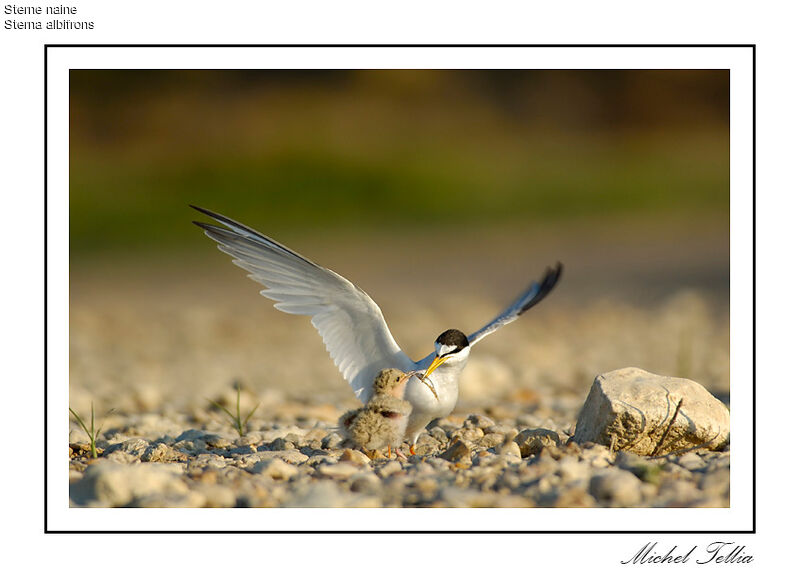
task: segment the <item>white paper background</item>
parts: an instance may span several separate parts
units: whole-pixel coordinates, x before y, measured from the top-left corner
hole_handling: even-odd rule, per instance
[[[615,571],[647,541],[683,548],[722,539],[742,544],[757,558],[751,570],[782,566],[789,555],[795,507],[791,425],[796,387],[784,361],[795,353],[795,203],[796,113],[797,79],[792,62],[791,19],[776,5],[774,11],[730,2],[647,4],[628,2],[577,2],[556,6],[504,3],[408,3],[304,2],[291,6],[244,1],[224,6],[204,1],[160,3],[146,1],[134,3],[78,2],[81,14],[69,18],[95,20],[94,32],[2,31],[2,194],[7,213],[4,250],[2,351],[5,374],[6,459],[1,483],[6,504],[3,531],[8,560],[26,560],[30,568],[50,569],[67,575],[104,572],[125,576],[151,572],[200,572],[318,573],[348,562],[374,574],[376,560],[387,575],[408,574],[418,564],[450,573],[572,573],[579,570]],[[43,42],[96,43],[383,43],[660,43],[758,43],[759,274],[758,522],[756,535],[407,535],[115,536],[43,534],[43,362]],[[738,513],[750,494],[747,458],[750,410],[752,348],[747,347],[752,319],[743,314],[751,302],[749,186],[749,51],[671,50],[648,49],[638,67],[707,67],[702,58],[717,59],[715,67],[733,67],[732,82],[731,382],[736,450],[732,465],[732,510],[696,512],[527,510],[524,528],[607,529],[740,528],[749,526],[749,516]],[[67,332],[66,181],[52,178],[50,194],[50,386],[65,378]],[[355,520],[352,512],[330,512],[327,520],[318,521],[319,511],[288,511],[277,523],[275,510],[234,513],[254,529],[293,524],[374,525],[395,529],[441,526],[441,522],[420,511],[366,511],[369,520]],[[322,66],[353,53],[364,67],[414,67],[410,60],[423,52],[381,49],[372,57],[341,50],[294,50],[294,66]],[[521,68],[547,66],[545,58],[564,59],[553,66],[608,67],[611,60],[632,51],[551,49],[523,52]],[[66,100],[53,99],[51,111],[50,170],[66,175],[66,132],[59,132],[56,119],[66,120]],[[447,527],[514,528],[514,517],[498,511],[454,511]],[[209,49],[172,50],[154,56],[162,66],[220,67]],[[179,512],[175,520],[159,517],[158,526],[222,527],[230,511]],[[153,511],[100,511],[107,526],[152,528]],[[50,395],[50,436],[66,430],[66,380],[61,395]],[[464,51],[439,49],[420,57],[419,67],[453,66]],[[92,49],[86,66],[124,67],[124,51]],[[53,495],[50,524],[94,527],[93,511],[84,510],[67,524],[53,515],[65,501]],[[244,51],[228,67],[274,67]],[[486,62],[471,54],[465,67],[500,66],[490,50]],[[51,449],[50,481],[64,468],[64,459]],[[673,571],[713,572],[724,568],[687,564]],[[152,49],[130,50],[137,67]],[[54,65],[50,89],[57,91],[59,69]]]

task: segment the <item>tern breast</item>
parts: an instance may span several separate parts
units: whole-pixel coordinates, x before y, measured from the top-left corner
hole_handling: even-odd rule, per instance
[[[406,431],[406,436],[413,445],[420,434],[433,419],[449,415],[455,407],[458,397],[458,379],[461,367],[456,372],[449,368],[441,367],[428,377],[432,382],[438,398],[434,395],[428,385],[415,376],[411,377],[406,388],[405,399],[410,402],[413,408]]]

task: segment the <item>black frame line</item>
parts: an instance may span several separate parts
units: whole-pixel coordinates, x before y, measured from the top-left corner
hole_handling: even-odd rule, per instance
[[[756,44],[59,44],[43,44],[44,50],[44,402],[44,436],[45,440],[44,483],[44,534],[51,534],[552,534],[556,535],[569,534],[649,534],[756,534],[756,528],[756,357],[756,274],[757,270],[756,257]],[[752,195],[753,221],[753,395],[752,411],[753,429],[752,514],[752,528],[747,530],[525,530],[54,530],[48,529],[48,457],[47,436],[48,432],[47,391],[48,380],[47,347],[47,291],[48,283],[47,272],[48,146],[48,48],[750,48],[752,52]]]

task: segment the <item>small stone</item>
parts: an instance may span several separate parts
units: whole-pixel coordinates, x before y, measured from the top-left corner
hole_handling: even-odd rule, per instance
[[[322,445],[322,449],[332,449],[339,448],[343,442],[343,438],[338,433],[334,432],[326,436],[321,440]]]
[[[348,462],[360,466],[368,464],[371,462],[370,458],[362,452],[357,450],[349,449],[345,449],[340,458],[339,462]]]
[[[401,465],[398,461],[391,460],[386,463],[377,469],[376,472],[377,475],[382,478],[386,478],[390,476],[395,473],[399,472],[403,469]]]
[[[271,451],[261,451],[257,453],[258,459],[278,458],[290,464],[294,464],[295,465],[303,463],[309,460],[309,457],[298,450],[292,449],[293,450]]]
[[[560,438],[555,431],[541,428],[529,429],[524,430],[517,435],[515,440],[519,447],[523,458],[540,454],[545,447],[557,447],[560,443]]]
[[[653,505],[657,507],[686,507],[702,497],[701,493],[696,486],[691,481],[675,479],[673,480],[666,480],[661,484],[657,498]]]
[[[380,489],[381,483],[378,476],[371,472],[364,472],[353,477],[350,482],[350,488],[352,492],[367,493],[377,493]]]
[[[682,467],[687,469],[693,471],[699,470],[705,468],[706,464],[704,460],[696,453],[687,453],[682,455],[678,459],[678,464]]]
[[[522,458],[521,449],[517,443],[509,436],[509,439],[506,439],[506,441],[496,449],[498,455],[505,456],[512,456],[518,458]]]
[[[257,463],[249,470],[253,473],[263,475],[276,480],[288,480],[297,475],[299,471],[297,467],[277,458],[271,458]]]
[[[141,462],[176,462],[185,461],[188,459],[186,455],[177,451],[163,443],[156,443],[158,444],[151,445],[145,450],[141,457]]]
[[[295,449],[295,445],[284,438],[277,438],[271,442],[266,446],[269,451],[279,451]]]
[[[176,439],[176,441],[193,440],[203,438],[207,435],[205,432],[195,429],[189,429],[181,433]]]
[[[255,446],[259,444],[262,440],[261,436],[257,432],[253,432],[244,435],[235,440],[235,445],[239,447],[251,446]],[[288,438],[288,434],[286,437]]]
[[[444,429],[440,427],[436,426],[429,429],[427,433],[437,441],[441,444],[446,444],[448,441],[448,436]]]
[[[639,503],[641,497],[640,486],[641,482],[635,475],[624,470],[616,469],[609,469],[596,474],[589,480],[589,492],[596,500],[610,502],[612,506],[625,507],[632,507]]]
[[[478,414],[470,414],[464,422],[463,427],[466,428],[470,427],[484,429],[491,427],[495,425],[494,421],[488,417]]]
[[[419,455],[426,455],[438,452],[442,443],[435,438],[423,432],[418,439],[416,445],[416,453]]]
[[[337,479],[346,479],[351,477],[358,473],[359,469],[352,465],[345,463],[338,463],[334,464],[321,464],[317,469],[318,473],[324,476]]]
[[[478,443],[479,446],[488,448],[492,448],[497,446],[503,443],[505,439],[505,435],[500,433],[490,433],[484,435]]]
[[[307,433],[303,438],[306,443],[310,443],[316,441],[320,442],[331,433],[327,430],[319,428],[314,428]]]
[[[106,449],[106,455],[112,454],[118,452],[123,452],[138,458],[142,456],[150,444],[147,440],[140,438],[131,438],[120,443],[110,445]]]
[[[428,476],[426,477],[421,477],[414,482],[414,486],[420,493],[424,499],[432,500],[439,490],[439,485],[434,476]]]
[[[478,428],[470,428],[459,429],[456,436],[467,442],[474,443],[480,440],[484,437],[484,431]]]
[[[558,468],[557,472],[564,482],[568,483],[575,482],[583,482],[585,488],[585,484],[588,480],[591,472],[591,468],[588,463],[584,461],[579,461],[575,456],[567,456],[558,461]]]
[[[175,442],[172,447],[174,450],[183,452],[188,454],[195,455],[206,451],[206,442],[201,438],[196,438],[194,439],[187,439]]]
[[[216,434],[205,435],[203,439],[208,446],[212,448],[223,449],[228,447],[232,444],[230,441]]]
[[[340,507],[347,507],[350,501],[347,494],[349,493],[342,490],[337,483],[331,480],[322,480],[317,483],[308,485],[303,488],[293,497],[288,500],[284,505],[287,507],[301,508]]]
[[[439,456],[440,457],[451,462],[459,462],[468,461],[470,456],[470,449],[462,440],[456,440],[448,449]]]
[[[119,464],[130,464],[138,462],[139,458],[135,455],[130,454],[123,451],[116,451],[105,456],[105,459],[108,461]]]

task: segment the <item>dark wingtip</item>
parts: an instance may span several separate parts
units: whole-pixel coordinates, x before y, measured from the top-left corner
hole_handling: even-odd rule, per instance
[[[192,204],[188,204],[188,206],[195,210],[196,210],[216,220],[220,215],[217,214],[212,211]]]
[[[548,295],[557,284],[561,276],[563,269],[563,264],[559,261],[555,264],[555,268],[547,267],[543,276],[539,283],[539,289],[535,296],[521,308],[520,315],[538,303]]]
[[[212,226],[210,224],[194,220],[193,219],[192,223],[197,226],[205,230],[209,230]]]

